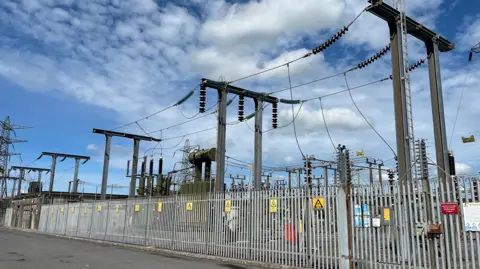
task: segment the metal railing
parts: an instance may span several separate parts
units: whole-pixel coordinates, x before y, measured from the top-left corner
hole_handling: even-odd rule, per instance
[[[48,233],[148,246],[172,250],[296,267],[315,268],[342,268],[338,231],[340,217],[337,208],[340,202],[337,193],[343,185],[331,185],[305,189],[290,189],[218,193],[126,200],[77,203],[41,206],[39,231]],[[475,178],[459,178],[457,186],[453,183],[442,184],[434,180],[408,184],[391,183],[366,185],[352,185],[348,198],[352,206],[348,211],[352,219],[349,243],[351,268],[418,268],[461,269],[480,268],[480,201],[473,187],[480,182]]]

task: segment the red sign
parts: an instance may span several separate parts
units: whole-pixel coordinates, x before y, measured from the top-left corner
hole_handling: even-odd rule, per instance
[[[458,213],[458,207],[457,203],[453,202],[444,202],[446,203],[441,203],[441,210],[442,214],[449,215],[457,215]]]

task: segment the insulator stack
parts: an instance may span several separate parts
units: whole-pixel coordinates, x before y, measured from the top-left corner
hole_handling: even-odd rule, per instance
[[[239,95],[238,106],[238,120],[240,121],[244,121],[245,117],[244,119],[244,97],[243,95]]]
[[[340,30],[333,36],[331,38],[321,45],[312,50],[312,53],[315,54],[319,53],[326,49],[337,41],[348,31],[348,27],[345,26],[345,27]]]
[[[199,111],[200,113],[204,113],[205,112],[206,100],[206,86],[202,84],[201,86],[200,84],[200,98]]]
[[[347,181],[351,182],[352,180],[352,170],[351,163],[350,159],[349,150],[346,150],[345,153],[346,172]]]
[[[370,64],[379,59],[387,53],[390,49],[390,44],[376,54],[365,61],[362,62],[357,65],[358,68],[360,69],[365,67]]]
[[[278,103],[272,103],[272,126],[275,130],[278,126]]]
[[[408,67],[407,72],[408,72],[412,71],[417,68],[423,64],[424,64],[425,60],[426,59],[422,59],[418,61],[414,64]]]

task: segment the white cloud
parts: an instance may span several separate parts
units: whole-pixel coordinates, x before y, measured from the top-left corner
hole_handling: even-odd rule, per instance
[[[455,168],[457,176],[458,175],[468,175],[472,173],[472,167],[466,164],[460,163],[455,163]]]
[[[466,18],[464,24],[464,25],[457,34],[456,38],[457,42],[457,47],[462,50],[468,50],[478,43],[480,39],[480,15],[475,16],[477,17],[471,18]]]
[[[112,120],[112,125],[132,121],[166,107],[179,99],[196,86],[200,77],[234,79],[275,66],[304,55],[311,49],[311,44],[318,44],[356,16],[367,4],[364,0],[324,1],[299,1],[276,0],[253,1],[243,4],[232,4],[219,0],[189,2],[196,7],[190,10],[171,3],[164,6],[156,6],[153,1],[112,1],[111,5],[99,0],[75,2],[78,7],[74,9],[53,0],[19,1],[8,0],[0,3],[0,23],[9,29],[14,29],[25,41],[20,42],[6,30],[0,39],[0,75],[25,89],[53,95],[61,94],[84,103],[108,109],[119,115]],[[385,23],[371,14],[364,13],[344,37],[325,53],[312,56],[290,65],[290,78],[293,85],[338,73],[361,60],[360,52],[383,48],[388,42],[388,30]],[[366,154],[387,160],[393,156],[389,149],[370,128],[353,105],[347,92],[323,98],[324,113],[334,144],[344,144],[353,150],[365,149]],[[448,136],[450,134],[461,90],[466,88],[455,136],[477,131],[471,126],[480,112],[476,101],[480,96],[474,90],[480,77],[478,62],[470,63],[471,73],[465,83],[465,68],[456,61],[459,56],[453,52],[442,56],[442,71]],[[352,91],[353,97],[364,114],[392,147],[396,150],[391,80]],[[318,99],[305,103],[296,121],[297,135],[302,152],[331,160],[333,149],[325,130]],[[300,162],[300,155],[291,125],[264,133],[263,154],[266,165],[292,164]],[[412,73],[412,83],[415,129],[416,136],[433,140],[428,74],[423,66]],[[185,140],[181,135],[216,126],[216,119],[213,115],[155,133],[159,137],[180,137],[162,142],[163,148],[173,148],[163,152],[170,168],[179,160],[180,152],[173,157],[174,150],[183,146]],[[253,120],[246,123],[227,126],[227,155],[249,161],[253,160]],[[289,79],[286,66],[235,84],[258,92],[267,92],[288,88]],[[339,76],[293,89],[293,99],[306,99],[347,89],[343,77]],[[363,85],[387,76],[391,73],[390,54],[366,68],[348,74],[350,87]],[[148,131],[188,121],[174,108],[139,123]],[[441,0],[407,1],[407,9],[422,22],[438,15]],[[132,145],[125,143],[112,146],[111,169],[125,169],[127,159],[132,157]],[[479,167],[471,157],[474,152],[455,139],[450,147],[454,149],[458,161],[470,166],[472,172]],[[204,148],[216,145],[216,129],[188,136],[190,142]],[[103,141],[98,140],[83,142],[94,153],[93,160],[100,164],[103,160]],[[180,108],[187,117],[197,114],[198,92]],[[280,104],[280,125],[289,123],[292,117],[290,105]],[[422,45],[411,41],[409,45],[411,58],[425,57]],[[229,107],[228,122],[236,120],[236,101]],[[271,108],[264,115],[264,130],[271,128]],[[208,107],[216,103],[216,95],[208,92]],[[290,99],[290,91],[282,91],[275,96]],[[251,100],[246,100],[246,115],[253,111]],[[129,126],[125,131],[143,133],[137,126]],[[459,40],[475,32],[475,28],[468,28]],[[142,151],[155,145],[142,143]],[[433,153],[433,142],[429,147],[429,154]]]

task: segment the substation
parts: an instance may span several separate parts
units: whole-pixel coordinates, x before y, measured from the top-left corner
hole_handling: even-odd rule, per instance
[[[205,113],[206,95],[211,92],[218,96],[217,119],[217,144],[215,148],[204,148],[186,143],[180,150],[183,156],[180,169],[165,170],[163,158],[140,156],[140,141],[163,142],[154,137],[94,128],[91,133],[105,135],[103,172],[99,192],[85,193],[79,189],[79,172],[81,165],[90,160],[89,156],[44,151],[39,158],[52,158],[52,167],[13,166],[3,174],[1,203],[5,225],[47,233],[148,246],[186,252],[304,268],[480,268],[480,220],[475,219],[480,212],[477,177],[456,177],[454,153],[447,149],[439,54],[452,50],[455,45],[382,1],[372,1],[366,10],[388,24],[391,38],[388,47],[350,70],[360,69],[372,63],[390,51],[392,60],[392,74],[383,80],[393,81],[394,105],[397,149],[395,155],[396,167],[387,168],[381,159],[364,158],[363,153],[353,154],[345,145],[334,145],[337,156],[335,160],[321,160],[312,155],[303,155],[303,165],[282,167],[264,167],[262,161],[263,114],[267,105],[272,107],[272,129],[278,128],[278,105],[300,104],[302,100],[279,99],[271,95],[235,86],[230,82],[201,79],[199,113]],[[414,138],[408,73],[423,64],[428,64],[435,144],[437,178],[433,180],[428,171],[432,162],[427,155],[425,140]],[[226,156],[228,94],[238,97],[238,121],[254,120],[254,160],[252,165]],[[125,177],[129,179],[129,190],[127,195],[113,194],[114,186],[107,183],[112,138],[133,140],[133,154],[126,166]],[[74,177],[67,191],[54,191],[56,164],[68,159],[75,160]],[[411,66],[404,58],[406,34],[425,43],[426,57]],[[328,48],[348,31],[347,26],[304,57],[311,56]],[[250,181],[243,175],[225,174],[228,162],[247,168],[250,174]],[[26,183],[25,173],[37,173],[37,180],[28,183],[28,193],[21,193],[21,186]],[[244,116],[244,98],[252,99],[256,109],[252,114]],[[361,182],[355,178],[363,169],[369,172],[369,182]],[[42,175],[50,177],[48,190],[43,192]],[[11,196],[6,194],[7,183],[13,184]],[[275,179],[276,172],[287,175],[286,179]],[[192,96],[192,92],[178,102],[183,102]],[[19,171],[19,176],[10,176],[11,171]],[[232,178],[232,184],[225,184],[225,178]],[[384,171],[389,175],[386,179],[382,177]]]

